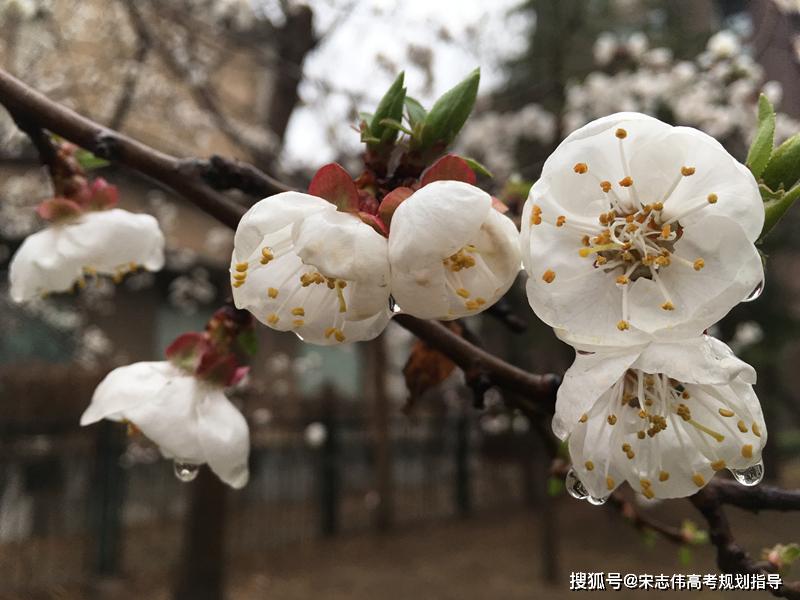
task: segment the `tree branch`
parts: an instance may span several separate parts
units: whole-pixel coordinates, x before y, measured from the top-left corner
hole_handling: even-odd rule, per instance
[[[21,119],[53,132],[101,157],[132,169],[172,189],[224,224],[235,230],[245,209],[208,187],[214,185],[221,189],[235,187],[264,195],[286,190],[284,185],[279,190],[270,178],[246,163],[214,157],[210,160],[192,159],[182,160],[154,149],[140,142],[101,125],[54,102],[4,71],[0,68],[0,101],[17,120]],[[449,357],[464,370],[479,364],[497,385],[516,392],[548,411],[552,411],[558,377],[553,375],[534,375],[514,366],[476,347],[438,323],[420,320],[407,315],[397,315],[396,321]]]

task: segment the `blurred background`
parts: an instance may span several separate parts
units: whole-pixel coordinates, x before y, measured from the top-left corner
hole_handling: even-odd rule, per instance
[[[42,226],[32,208],[52,191],[32,147],[0,109],[0,599],[87,598],[204,600],[266,598],[548,598],[568,595],[569,572],[715,573],[713,549],[702,544],[679,547],[634,530],[619,514],[570,499],[550,473],[541,443],[524,416],[505,411],[499,391],[489,390],[486,409],[475,410],[461,373],[392,324],[380,339],[360,345],[321,349],[259,327],[261,345],[248,383],[235,397],[252,427],[251,482],[241,491],[226,489],[203,469],[195,482],[182,484],[148,441],[108,422],[82,430],[77,424],[96,384],[112,367],[139,360],[159,360],[170,340],[186,330],[198,330],[227,296],[232,232],[143,178],[108,166],[96,172],[120,187],[122,208],[155,214],[168,238],[168,266],[158,274],[133,274],[118,285],[103,279],[81,291],[17,307],[8,299],[5,268],[23,238]],[[569,131],[599,116],[630,109],[707,131],[742,160],[756,125],[756,101],[763,90],[778,108],[778,142],[800,130],[800,4],[792,0],[498,0],[491,2],[405,0],[0,0],[0,66],[62,103],[162,150],[181,156],[229,155],[245,159],[301,189],[319,165],[334,160],[359,173],[358,113],[372,110],[400,69],[412,95],[427,105],[478,65],[483,73],[477,108],[457,142],[457,151],[482,161],[495,175],[480,182],[517,211],[550,151]],[[767,287],[757,302],[740,305],[713,331],[759,370],[758,390],[771,434],[765,457],[768,478],[794,488],[800,485],[800,392],[793,375],[800,357],[800,264],[799,213],[789,213],[767,241]],[[488,314],[463,323],[491,351],[535,372],[563,372],[573,357],[531,313],[519,281],[502,307],[528,323],[525,332],[512,331]],[[778,542],[800,542],[800,516],[732,513],[739,539],[755,555]],[[685,500],[641,505],[665,521],[691,528],[692,508]],[[732,592],[707,592],[708,597],[729,597]]]

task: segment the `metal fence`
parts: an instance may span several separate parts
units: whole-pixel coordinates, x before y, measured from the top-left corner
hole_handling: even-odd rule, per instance
[[[244,489],[227,493],[226,553],[231,561],[266,548],[300,543],[323,536],[347,535],[372,529],[383,503],[391,502],[391,521],[397,529],[423,522],[523,506],[530,494],[530,470],[527,433],[511,430],[488,433],[476,421],[462,414],[438,418],[391,419],[388,438],[391,460],[391,498],[382,498],[377,484],[374,434],[364,419],[329,418],[309,426],[309,422],[277,423],[254,429],[250,484]],[[0,450],[0,593],[46,588],[109,575],[164,576],[178,566],[182,531],[192,484],[178,482],[170,465],[150,449],[128,445],[120,426],[107,423],[98,428],[50,436],[4,435]]]

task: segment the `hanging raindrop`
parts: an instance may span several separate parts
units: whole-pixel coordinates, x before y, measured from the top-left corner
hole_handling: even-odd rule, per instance
[[[601,497],[597,497],[589,496],[586,499],[589,503],[593,505],[598,506],[605,504],[608,499],[608,496]]]
[[[196,479],[199,472],[200,466],[196,464],[176,461],[174,463],[174,472],[176,477],[183,482],[190,482]]]
[[[758,299],[761,295],[764,289],[765,284],[765,280],[763,278],[753,290],[742,302],[750,302]]]
[[[390,311],[394,314],[398,314],[402,312],[402,310],[397,304],[393,296],[389,295],[389,307]]]
[[[565,486],[567,491],[573,498],[581,500],[586,499],[589,495],[583,484],[579,479],[573,469],[570,469],[565,478]]]
[[[729,469],[735,480],[739,483],[746,486],[753,486],[757,485],[762,481],[764,474],[764,467],[763,462],[759,462],[745,469]]]

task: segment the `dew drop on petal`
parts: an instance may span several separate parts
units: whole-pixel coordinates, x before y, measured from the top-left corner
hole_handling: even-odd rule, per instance
[[[389,300],[389,307],[390,311],[394,314],[398,314],[402,312],[402,310],[397,304],[393,296],[390,295]]]
[[[583,484],[579,479],[573,469],[570,469],[565,478],[565,486],[567,491],[573,498],[581,500],[586,499],[589,495]]]
[[[759,283],[747,297],[742,302],[750,302],[758,299],[761,295],[764,289],[765,282],[763,278]]]
[[[593,505],[598,506],[605,504],[609,496],[599,497],[588,496],[586,499],[589,503]]]
[[[764,467],[763,462],[759,462],[745,469],[729,469],[735,480],[739,483],[746,486],[753,486],[757,485],[762,481],[764,474]]]
[[[196,479],[201,465],[191,463],[176,461],[174,463],[174,472],[176,477],[183,482],[190,482]]]

